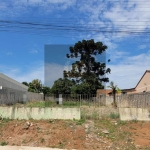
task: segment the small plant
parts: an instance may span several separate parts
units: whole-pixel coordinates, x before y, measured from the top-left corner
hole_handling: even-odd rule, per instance
[[[110,113],[109,117],[112,119],[116,119],[119,118],[119,114],[114,113]]]
[[[65,145],[61,142],[59,142],[59,148],[63,148],[64,146]]]
[[[53,120],[49,120],[49,123],[53,123]]]
[[[40,129],[38,126],[37,128],[38,132]]]
[[[7,142],[3,141],[0,143],[1,146],[4,146],[8,144]]]
[[[1,120],[5,123],[9,122],[11,119],[7,118],[1,118]]]
[[[118,125],[126,125],[128,123],[125,121],[118,121]]]
[[[44,143],[45,141],[45,139],[43,137],[41,140],[41,143]]]
[[[23,144],[26,143],[25,138],[22,142]]]
[[[136,123],[139,121],[137,119],[133,119],[133,120],[130,121]]]
[[[94,111],[92,114],[92,119],[97,120],[95,119],[99,119],[99,115],[97,111]]]
[[[85,119],[81,119],[76,121],[76,125],[82,125],[85,121]]]

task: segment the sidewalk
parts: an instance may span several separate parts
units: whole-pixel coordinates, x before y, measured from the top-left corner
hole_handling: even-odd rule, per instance
[[[68,149],[63,149],[53,148],[49,148],[35,147],[21,146],[0,146],[0,150],[66,150]],[[71,149],[74,150],[76,149]]]

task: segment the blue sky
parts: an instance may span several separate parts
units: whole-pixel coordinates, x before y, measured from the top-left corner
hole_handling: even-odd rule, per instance
[[[73,0],[9,0],[0,0],[0,72],[1,72],[20,82],[25,81],[29,82],[36,78],[41,80],[44,84],[44,49],[45,45],[72,45],[78,41],[85,39],[95,39],[95,41],[100,41],[108,46],[106,57],[112,61],[106,66],[111,68],[111,74],[109,75],[110,81],[114,81],[120,88],[134,88],[145,71],[150,69],[150,25],[150,1],[144,0],[141,1],[137,0],[124,0],[120,2],[119,0],[112,1],[108,0],[89,0],[85,1]],[[52,50],[52,56],[50,56],[50,61],[48,65],[50,69],[48,80],[52,83],[57,79],[62,76],[62,73],[65,68],[69,69],[72,62],[65,58],[66,53],[64,50],[60,50],[59,54]],[[64,58],[62,63],[61,58]],[[57,54],[58,59],[55,58]]]

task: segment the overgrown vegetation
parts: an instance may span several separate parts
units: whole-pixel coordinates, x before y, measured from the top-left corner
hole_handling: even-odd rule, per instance
[[[45,101],[28,101],[28,102],[24,104],[19,103],[12,105],[18,107],[22,106],[29,107],[41,107],[39,108],[44,107],[78,107],[83,106],[87,106],[91,107],[89,106],[96,107],[100,106],[102,105],[97,105],[100,103],[96,104],[98,103],[86,101],[81,100],[83,101],[72,100],[71,102],[71,100],[65,101],[65,100],[61,103],[63,104],[57,104],[57,103],[56,101],[52,101],[49,100]]]
[[[115,119],[119,118],[119,113],[110,113],[109,117],[113,119]]]
[[[65,101],[61,104],[63,105],[59,105],[55,102],[49,101],[31,101],[29,102],[28,102],[24,105],[27,107],[79,107],[80,105],[80,103],[78,102],[69,101]]]
[[[79,120],[74,119],[73,121],[69,120],[63,120],[65,121],[51,119],[47,121],[48,124],[50,124],[52,130],[49,130],[48,126],[45,121],[45,127],[47,128],[43,128],[44,122],[41,123],[34,120],[32,120],[33,124],[36,124],[36,134],[43,134],[43,136],[38,137],[36,140],[42,145],[47,144],[48,134],[55,135],[55,139],[59,138],[62,131],[65,130],[67,131],[67,134],[74,133],[71,135],[75,140],[80,139],[80,143],[82,138],[84,144],[85,142],[89,142],[84,139],[89,136],[92,141],[95,137],[100,140],[99,142],[99,146],[101,145],[102,141],[106,141],[106,145],[107,147],[110,142],[111,144],[111,148],[109,149],[115,149],[120,147],[123,149],[136,150],[134,139],[132,135],[133,133],[137,134],[138,132],[137,128],[133,125],[138,125],[139,129],[141,128],[141,124],[140,122],[128,121],[120,121],[117,113],[111,113],[110,116],[106,115],[107,116],[101,116],[101,118],[97,119],[97,115],[94,111],[89,118],[93,120],[90,120],[83,118]],[[67,148],[68,142],[70,142],[68,138],[67,140],[67,135],[63,140],[62,135],[60,140],[54,145],[56,146],[52,145],[49,147],[62,148]],[[5,137],[5,139],[0,138],[0,145],[3,146],[8,144],[8,143],[12,145],[11,140],[9,142],[9,138]],[[83,137],[81,134],[79,137],[75,134],[77,130],[77,129],[81,129],[82,132],[85,128],[85,132],[83,132]],[[18,128],[20,125],[22,129],[22,125],[19,121],[15,120],[12,120],[16,122],[15,123],[9,123],[10,127],[13,124],[13,125],[18,124]],[[25,145],[28,145],[32,141],[25,139],[21,142]],[[0,128],[0,137],[4,136],[5,131],[4,129],[2,133],[2,128]],[[9,119],[5,119],[2,121],[1,119],[0,123],[8,123]],[[12,139],[14,139],[14,135],[12,135]],[[14,141],[13,140],[13,145],[15,145]],[[56,137],[56,134],[58,134],[58,137]]]
[[[8,118],[4,118],[0,117],[0,128],[6,124],[8,122],[12,120]]]
[[[136,150],[136,148],[132,141],[131,137],[131,133],[127,131],[123,130],[120,130],[126,125],[130,123],[128,122],[121,121],[115,117],[117,116],[113,114],[110,118],[104,117],[103,117],[99,120],[95,120],[95,126],[98,130],[97,132],[98,136],[106,138],[109,140],[111,140],[113,142],[113,146],[116,147],[116,145],[118,145],[122,143],[127,143],[126,145],[126,149],[129,149]],[[106,130],[108,133],[108,134],[104,132],[102,132]],[[124,147],[125,149],[125,146]]]
[[[6,146],[8,143],[4,141],[3,140],[0,144],[2,146]]]

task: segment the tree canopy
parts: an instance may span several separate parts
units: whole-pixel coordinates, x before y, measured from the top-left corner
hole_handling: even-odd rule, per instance
[[[74,84],[75,86],[75,82],[66,78],[62,79],[63,78],[59,78],[59,79],[55,81],[51,89],[51,92],[54,94],[70,94],[71,93],[71,89]]]
[[[105,74],[110,73],[110,68],[106,68],[106,63],[104,62],[100,62],[95,60],[95,56],[98,55],[100,55],[106,51],[107,47],[106,45],[105,45],[101,42],[94,42],[94,40],[92,39],[90,40],[86,40],[78,41],[74,46],[70,47],[70,54],[66,54],[67,58],[74,58],[79,59],[72,64],[72,68],[71,71],[68,71],[64,70],[64,77],[66,78],[70,78],[74,79],[77,84],[85,83],[91,88],[91,92],[95,94],[97,89],[103,89],[104,87],[102,84],[102,82],[109,82],[109,80],[106,76],[105,78]]]

